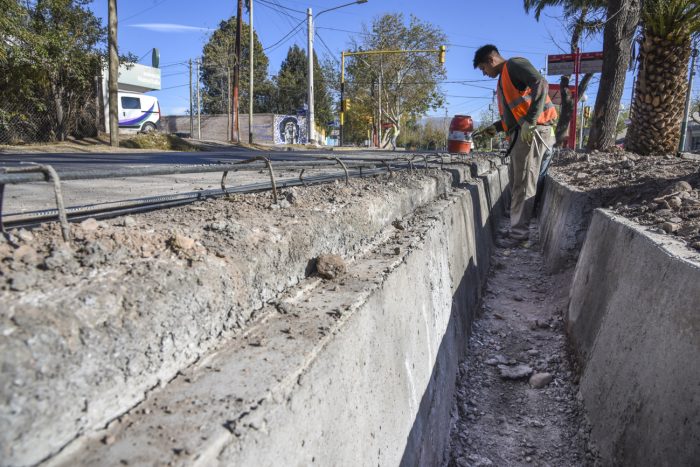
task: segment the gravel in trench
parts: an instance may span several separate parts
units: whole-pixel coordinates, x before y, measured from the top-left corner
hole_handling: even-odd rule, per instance
[[[546,274],[536,241],[536,232],[531,232],[534,243],[530,248],[496,249],[480,316],[474,323],[467,354],[460,365],[455,400],[453,405],[450,446],[444,462],[445,466],[579,466],[598,465],[595,449],[589,442],[589,430],[578,393],[578,379],[568,355],[565,333],[564,314],[568,301],[568,293],[573,271],[569,270],[553,275]]]

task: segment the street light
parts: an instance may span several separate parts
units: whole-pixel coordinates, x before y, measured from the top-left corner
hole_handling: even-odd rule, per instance
[[[308,63],[308,112],[307,116],[308,134],[308,143],[315,143],[315,131],[314,108],[314,73],[313,50],[314,31],[312,9],[308,7],[307,12],[307,29],[308,41],[307,45]],[[324,13],[351,5],[367,3],[368,0],[356,0],[356,1],[340,5],[320,11],[316,16],[317,17]]]

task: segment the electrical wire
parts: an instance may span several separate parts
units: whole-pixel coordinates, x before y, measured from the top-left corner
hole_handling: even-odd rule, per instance
[[[254,0],[257,2],[263,4],[276,6],[280,8],[298,13],[304,14],[305,16],[306,12],[283,6],[277,2],[271,2],[267,0]]]
[[[163,88],[160,89],[160,91],[168,90],[171,89],[180,88],[184,87],[189,86],[189,83],[187,83],[185,84],[179,85]]]
[[[263,50],[268,51],[266,50],[271,50],[281,44],[288,39],[288,37],[295,33],[299,28],[301,26],[306,22],[306,18],[305,20],[300,21],[295,27],[275,43],[267,47],[263,48]]]
[[[121,21],[118,22],[123,23],[131,19],[155,8],[159,6],[168,1],[169,0],[161,0],[153,5],[135,13],[127,17],[120,20]],[[263,0],[258,0],[261,1]]]
[[[319,34],[318,32],[315,32],[315,36],[318,37],[319,40],[331,57],[337,64],[341,64],[340,60],[333,53],[329,47],[323,39]]]

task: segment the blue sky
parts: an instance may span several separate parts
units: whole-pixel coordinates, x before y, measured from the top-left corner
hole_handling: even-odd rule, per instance
[[[449,40],[446,59],[447,81],[486,80],[467,84],[445,83],[441,85],[447,97],[447,111],[448,115],[467,114],[475,116],[488,107],[495,82],[485,78],[471,66],[474,49],[486,43],[495,43],[505,57],[522,56],[530,59],[537,68],[544,68],[547,54],[562,53],[559,47],[567,48],[567,34],[561,23],[559,9],[546,9],[539,22],[525,13],[520,0],[464,0],[460,2],[447,0],[368,0],[365,4],[353,5],[321,15],[316,22],[317,31],[335,56],[339,57],[341,50],[347,50],[352,31],[361,31],[362,24],[370,24],[372,19],[385,13],[402,12],[407,16],[413,14],[442,28]],[[160,48],[163,90],[157,92],[164,114],[182,114],[188,105],[188,75],[186,61],[199,56],[209,35],[219,22],[235,15],[236,0],[118,0],[119,34],[120,50],[144,57],[141,63],[150,64],[150,48]],[[254,8],[254,26],[264,48],[274,44],[305,18],[302,14],[287,10],[286,15],[258,1]],[[270,60],[270,74],[276,73],[290,46],[294,44],[306,49],[306,26],[277,47],[266,51]],[[346,3],[351,0],[266,0],[295,10],[304,11],[310,6],[315,12]],[[585,41],[583,51],[602,51],[602,36]],[[92,2],[92,10],[106,22],[107,0]],[[629,72],[622,103],[627,106],[631,96],[632,78]],[[588,91],[589,105],[594,102],[599,74]],[[329,53],[317,39],[316,51],[321,57]],[[430,115],[445,116],[445,108]],[[558,77],[550,77],[550,82],[558,82]]]

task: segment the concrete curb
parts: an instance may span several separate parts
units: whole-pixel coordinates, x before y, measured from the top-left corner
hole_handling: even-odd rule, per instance
[[[593,427],[592,434],[605,461],[615,465],[651,465],[668,466],[693,465],[700,457],[700,334],[700,256],[675,239],[649,232],[639,225],[601,209],[596,209],[576,269],[571,292],[567,326],[570,339],[582,365],[581,392]]]
[[[350,265],[348,275],[336,283],[317,284],[307,280],[289,291],[276,308],[262,314],[269,318],[175,377],[165,388],[153,392],[147,400],[108,427],[76,442],[49,463],[53,465],[113,465],[125,461],[132,465],[150,462],[154,459],[175,465],[295,465],[317,463],[321,465],[439,465],[448,437],[457,362],[465,350],[470,324],[476,311],[491,251],[490,224],[497,221],[500,199],[494,187],[490,204],[484,186],[501,186],[501,171],[493,170],[474,181],[463,180],[470,189],[459,189],[420,209],[406,221],[407,229],[397,233],[389,226],[383,243]]]

